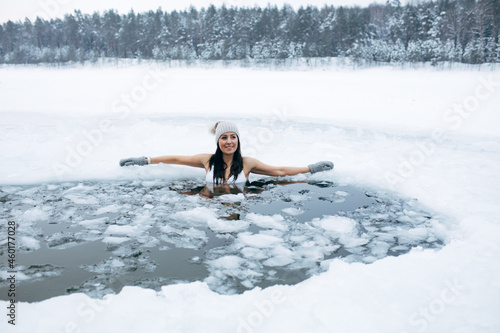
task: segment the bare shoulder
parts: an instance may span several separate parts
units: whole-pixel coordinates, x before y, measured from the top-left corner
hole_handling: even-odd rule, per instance
[[[198,159],[205,167],[206,169],[208,165],[211,157],[212,157],[212,154],[208,154],[202,153],[203,154],[198,154],[193,156],[193,157]]]
[[[202,160],[207,160],[207,161],[211,158],[212,154],[207,154],[203,153],[201,154],[193,155],[195,156]]]
[[[257,164],[261,162],[256,159],[251,157],[243,157],[243,164],[245,168],[251,169],[257,165]]]
[[[250,173],[251,172],[261,174],[268,174],[272,172],[272,167],[268,165],[265,164],[259,160],[255,158],[249,157],[245,157],[243,158],[244,168],[245,170]]]

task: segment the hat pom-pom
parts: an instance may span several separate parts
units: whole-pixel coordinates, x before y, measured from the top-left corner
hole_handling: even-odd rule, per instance
[[[216,133],[216,129],[219,123],[219,121],[217,122],[211,127],[210,132],[211,134],[215,135]]]

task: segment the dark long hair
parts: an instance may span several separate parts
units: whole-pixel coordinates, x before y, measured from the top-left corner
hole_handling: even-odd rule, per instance
[[[217,149],[215,153],[211,157],[209,161],[210,169],[214,168],[213,169],[214,179],[213,178],[214,184],[220,184],[227,180],[225,178],[225,173],[228,165],[224,162],[222,150],[220,148],[219,143],[217,143]],[[233,159],[232,164],[230,169],[230,173],[229,177],[233,176],[234,182],[243,169],[243,161],[241,153],[241,143],[238,136],[238,146],[236,150],[233,155]]]

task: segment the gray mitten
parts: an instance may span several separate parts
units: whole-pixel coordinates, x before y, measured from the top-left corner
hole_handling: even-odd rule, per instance
[[[146,161],[147,158],[145,156],[141,156],[143,157],[129,158],[122,159],[119,161],[119,165],[123,167],[124,166],[128,166],[137,165],[141,166],[149,164]]]
[[[334,168],[334,164],[332,162],[328,161],[322,161],[318,162],[307,166],[310,168],[311,175],[312,174],[319,172],[326,171],[330,170]]]

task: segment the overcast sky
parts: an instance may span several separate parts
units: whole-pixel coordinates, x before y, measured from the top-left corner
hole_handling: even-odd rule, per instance
[[[276,4],[280,7],[286,2],[296,8],[302,5],[312,4],[320,7],[325,4],[331,4],[336,6],[345,5],[355,5],[366,6],[374,2],[385,3],[385,0],[162,0],[64,0],[16,0],[12,1],[2,0],[0,7],[0,24],[10,20],[15,21],[22,20],[26,17],[33,21],[38,16],[48,19],[58,17],[62,17],[67,13],[72,13],[75,9],[79,9],[84,13],[92,13],[96,11],[102,11],[110,9],[115,9],[120,13],[128,13],[132,7],[136,13],[151,10],[155,10],[160,7],[165,11],[188,9],[191,4],[198,8],[207,7],[212,3],[218,7],[224,3],[229,7],[234,6],[249,6],[258,5],[264,7],[269,3]]]

